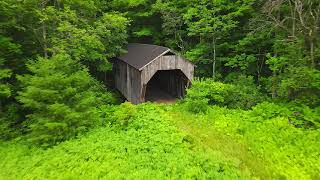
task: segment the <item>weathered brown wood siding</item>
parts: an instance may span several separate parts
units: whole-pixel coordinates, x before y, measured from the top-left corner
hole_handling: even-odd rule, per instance
[[[159,70],[174,70],[176,69],[181,70],[190,81],[193,79],[194,68],[193,64],[176,55],[167,55],[159,57],[146,66],[143,69],[141,73],[141,81],[142,85],[147,84],[154,74]]]
[[[115,84],[116,88],[120,91],[127,100],[135,104],[136,104],[140,103],[141,89],[141,84],[140,71],[125,63],[121,61],[118,61],[114,63],[115,78]]]

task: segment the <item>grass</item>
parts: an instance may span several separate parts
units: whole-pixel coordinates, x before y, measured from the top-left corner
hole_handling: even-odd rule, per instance
[[[319,130],[309,130],[296,128],[289,124],[287,119],[280,117],[276,117],[261,119],[255,111],[232,110],[213,106],[206,113],[194,114],[186,111],[182,104],[168,105],[143,104],[138,106],[130,106],[127,111],[125,106],[121,106],[122,110],[112,115],[106,113],[106,121],[113,119],[121,119],[121,123],[114,122],[112,125],[95,129],[86,134],[73,139],[46,150],[26,145],[21,141],[1,142],[0,147],[0,179],[320,179],[319,146],[319,139],[320,135]],[[130,118],[123,116],[123,112],[128,112],[130,108]]]
[[[179,106],[172,108],[173,122],[181,129],[192,136],[196,141],[204,147],[209,148],[215,151],[220,151],[225,156],[240,162],[240,167],[249,171],[253,177],[257,177],[261,179],[320,179],[320,161],[317,160],[320,158],[320,131],[316,129],[311,129],[297,128],[291,124],[287,118],[272,114],[261,119],[261,112],[268,114],[269,110],[262,106],[263,109],[256,109],[247,111],[241,110],[232,110],[215,106],[210,107],[206,113],[198,114],[189,113]]]
[[[253,155],[250,151],[249,147],[245,141],[240,141],[215,128],[213,124],[208,121],[206,116],[202,115],[198,116],[191,113],[178,111],[175,111],[171,113],[173,121],[179,128],[188,134],[194,139],[195,139],[196,143],[208,149],[211,149],[215,151],[220,151],[226,157],[227,157],[233,161],[239,162],[242,171],[251,171],[252,176],[261,178],[262,179],[270,179],[272,178],[268,169],[268,167],[260,158]]]
[[[180,130],[172,123],[171,116],[161,108],[155,105],[146,104],[137,107],[137,113],[132,116],[128,126],[122,126],[104,127],[96,129],[87,134],[77,138],[60,144],[50,149],[45,150],[34,147],[30,148],[20,142],[18,143],[9,142],[0,144],[0,179],[112,179],[161,179],[165,178],[170,179],[208,179],[212,178],[225,179],[246,179],[250,177],[250,174],[241,170],[238,163],[226,158],[220,152],[204,148],[198,144],[194,143],[190,140],[188,135]]]

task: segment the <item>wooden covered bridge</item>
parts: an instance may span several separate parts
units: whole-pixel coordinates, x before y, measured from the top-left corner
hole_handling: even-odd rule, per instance
[[[168,48],[156,45],[140,44],[127,44],[127,53],[115,59],[113,68],[115,76],[115,86],[123,95],[127,100],[135,104],[138,104],[147,101],[156,101],[164,99],[177,98],[181,98],[185,96],[186,90],[191,83],[194,71],[194,65],[188,61],[184,59]]]

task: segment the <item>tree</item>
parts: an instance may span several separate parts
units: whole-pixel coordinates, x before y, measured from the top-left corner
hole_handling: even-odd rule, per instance
[[[272,54],[268,56],[267,64],[274,74],[270,77],[269,88],[274,98],[278,97],[286,99],[297,100],[301,100],[306,103],[308,98],[311,106],[315,106],[319,105],[319,101],[315,97],[319,96],[319,71],[316,65],[320,61],[316,54],[319,41],[320,5],[318,1],[309,0],[305,1],[295,0],[286,0],[282,1],[268,1],[264,4],[259,21],[261,21],[268,25],[267,28],[274,32],[274,38],[272,50]],[[309,98],[306,97],[308,93]]]
[[[199,43],[210,47],[208,52],[206,53],[212,61],[212,77],[215,78],[216,70],[217,44],[217,40],[225,37],[229,35],[231,31],[237,27],[239,22],[239,17],[243,16],[243,14],[251,8],[252,1],[249,1],[233,3],[222,1],[211,1],[203,0],[198,3],[196,3],[189,9],[187,14],[184,17],[188,26],[188,36],[199,36]]]
[[[111,1],[104,1],[100,2],[100,7],[102,7],[103,12],[120,12],[125,17],[130,20],[130,28],[128,29],[129,41],[134,42],[149,43],[153,43],[162,44],[160,29],[161,29],[161,22],[158,14],[154,11],[152,7],[156,0],[113,0]]]
[[[155,11],[161,14],[162,24],[162,32],[158,32],[162,34],[164,41],[165,39],[164,44],[168,46],[178,50],[183,54],[185,54],[187,47],[187,27],[182,16],[187,12],[188,8],[186,8],[190,5],[190,1],[182,0],[162,1],[158,0],[153,6],[154,11]]]
[[[64,73],[71,76],[71,70],[67,68],[62,68],[56,64],[59,63],[76,68],[74,73],[81,72],[78,78],[83,78],[85,88],[81,89],[82,93],[88,95],[87,100],[95,101],[99,104],[100,101],[98,96],[93,95],[89,98],[91,91],[85,79],[89,79],[94,83],[94,79],[83,66],[89,69],[91,73],[95,75],[100,71],[105,72],[111,69],[111,65],[108,60],[113,57],[121,53],[123,44],[126,43],[128,20],[120,14],[115,12],[103,13],[98,1],[92,0],[85,1],[79,0],[64,1],[56,0],[34,0],[26,1],[4,0],[0,2],[0,69],[0,110],[1,118],[0,123],[5,122],[3,127],[9,131],[15,127],[20,125],[24,118],[16,118],[13,114],[14,112],[23,116],[26,110],[28,116],[26,123],[32,123],[32,125],[25,124],[31,131],[30,137],[36,137],[37,132],[40,138],[35,140],[41,144],[50,142],[41,136],[41,131],[45,137],[45,134],[54,129],[63,129],[63,123],[56,124],[56,127],[48,127],[43,123],[39,123],[41,118],[48,122],[54,121],[49,116],[45,116],[46,112],[51,115],[53,110],[49,108],[40,110],[28,103],[34,98],[34,102],[39,101],[38,106],[42,100],[47,102],[45,98],[36,99],[36,95],[31,93],[32,89],[35,92],[46,92],[53,81],[48,80],[47,87],[42,87],[34,81],[39,75],[40,70],[46,69],[51,72],[46,78],[55,78]],[[56,134],[57,138],[54,143],[63,140],[78,133],[70,133],[66,127],[66,134]],[[59,90],[64,89],[73,89],[73,86],[83,87],[79,84],[65,83],[59,86]],[[84,109],[74,114],[76,116],[86,116],[86,111],[92,109],[89,105],[87,110],[83,107]],[[24,110],[14,108],[19,103],[23,103]],[[57,101],[61,104],[65,103],[70,106],[68,98],[66,101]],[[109,90],[100,87],[100,91],[104,93]],[[67,119],[66,116],[61,115],[62,119]],[[85,127],[89,127],[90,123],[83,125]],[[17,99],[17,91],[21,91]],[[73,110],[75,107],[65,107]],[[75,129],[81,126],[75,124]],[[54,66],[49,70],[48,65]],[[39,71],[36,71],[33,67],[37,67]],[[34,127],[32,121],[37,123]],[[17,74],[20,80],[16,80]],[[66,60],[67,65],[62,60]],[[46,90],[41,91],[41,87]],[[99,89],[93,92],[99,92]],[[64,108],[61,105],[60,110]],[[26,59],[30,59],[28,63]],[[19,102],[15,101],[19,98]]]
[[[320,5],[319,1],[315,0],[278,0],[276,1],[267,1],[264,6],[263,13],[265,16],[267,21],[271,23],[276,27],[284,31],[287,35],[287,39],[289,39],[292,41],[296,40],[299,38],[303,38],[306,44],[309,51],[309,55],[310,63],[313,67],[316,65],[315,52],[316,47],[317,43],[319,37],[318,34],[320,30]]]
[[[113,102],[113,96],[109,93],[93,78],[89,74],[88,69],[71,59],[70,55],[58,54],[49,59],[43,58],[39,58],[35,61],[31,61],[27,64],[28,70],[32,73],[21,76],[17,76],[23,88],[19,93],[18,100],[27,109],[32,113],[27,115],[27,119],[24,123],[28,131],[27,139],[32,142],[46,146],[53,145],[75,136],[80,133],[86,131],[91,127],[99,124],[100,120],[97,109],[100,105]]]
[[[46,32],[46,54],[53,55],[61,53],[67,53],[74,59],[88,66],[90,69],[95,71],[105,69],[111,69],[111,66],[108,60],[113,57],[122,52],[122,45],[126,42],[127,36],[126,29],[129,21],[121,15],[116,13],[104,13],[100,14],[96,3],[90,1],[83,4],[77,1],[61,3],[58,7],[51,5],[37,11],[39,15],[40,22],[45,23],[50,30]],[[84,9],[79,9],[80,5]]]

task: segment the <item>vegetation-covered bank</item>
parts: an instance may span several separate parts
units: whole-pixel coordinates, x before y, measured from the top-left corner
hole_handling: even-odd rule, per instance
[[[318,179],[320,171],[319,156],[320,130],[308,130],[300,128],[296,128],[288,122],[288,118],[270,111],[267,107],[274,104],[261,104],[248,111],[242,110],[232,110],[215,106],[209,107],[206,113],[195,114],[188,111],[185,103],[173,105],[162,105],[146,104],[135,106],[126,103],[112,110],[102,110],[105,127],[98,128],[87,134],[45,150],[34,147],[30,148],[22,143],[13,141],[1,143],[0,152],[0,179],[25,179],[42,178],[51,179],[84,178],[147,179],[152,178],[161,179],[166,178],[181,179],[206,178],[239,179],[251,179],[255,178],[268,179],[278,178],[297,179]]]

